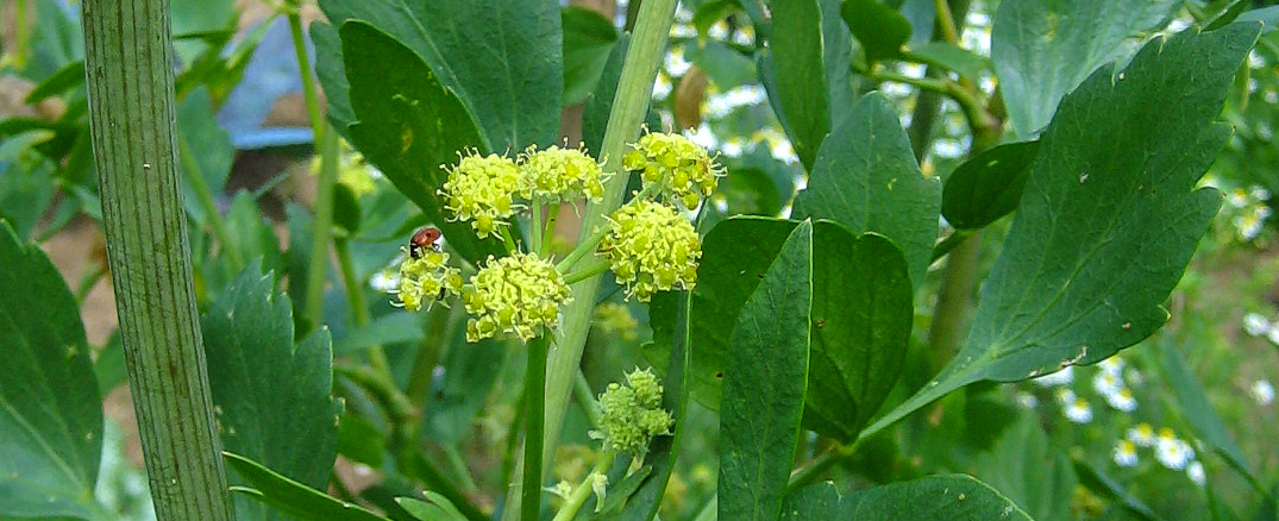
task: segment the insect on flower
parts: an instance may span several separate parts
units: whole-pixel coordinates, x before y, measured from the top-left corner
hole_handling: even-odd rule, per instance
[[[422,227],[414,233],[410,239],[408,249],[410,256],[415,259],[421,258],[425,249],[438,250],[437,241],[441,238],[442,234],[436,227]]]

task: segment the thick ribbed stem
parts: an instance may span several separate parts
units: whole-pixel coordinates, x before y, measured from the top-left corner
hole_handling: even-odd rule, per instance
[[[99,177],[104,227],[128,372],[157,519],[162,521],[191,519],[231,521],[232,511],[223,470],[206,373],[179,182],[175,141],[174,78],[168,2],[164,0],[85,0],[83,7],[89,109],[93,148]]]

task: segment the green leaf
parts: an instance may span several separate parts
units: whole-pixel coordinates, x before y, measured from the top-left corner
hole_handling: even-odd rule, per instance
[[[262,274],[256,260],[227,288],[202,318],[205,352],[216,417],[223,447],[258,461],[290,479],[314,488],[325,487],[336,453],[337,429],[343,404],[332,396],[332,359],[328,331],[320,331],[295,345],[291,303],[287,296],[273,293],[273,276]],[[236,506],[239,519],[282,519],[267,512],[263,505],[239,498]],[[232,476],[228,481],[234,484],[243,483]]]
[[[942,198],[941,212],[949,223],[958,229],[972,229],[984,227],[1015,210],[1020,200],[1026,183],[1030,176],[1030,168],[1038,153],[1039,145],[1038,140],[1000,145],[983,152],[959,166],[946,180]]]
[[[204,182],[212,196],[216,197],[223,191],[232,166],[235,150],[228,133],[219,126],[215,117],[216,112],[207,88],[200,86],[191,91],[177,107],[177,127],[181,144],[187,148],[198,167]],[[194,172],[184,171],[183,182],[184,205],[187,212],[198,222],[203,223],[208,219],[188,176],[194,175]]]
[[[68,64],[40,83],[24,98],[23,103],[30,105],[34,105],[48,98],[60,95],[66,92],[84,85],[85,78],[84,63],[81,59]]]
[[[580,7],[567,7],[562,10],[564,76],[564,105],[572,105],[583,102],[594,89],[608,60],[611,51],[619,36],[612,22],[594,10]]]
[[[184,35],[196,35],[230,30],[235,28],[237,13],[233,0],[172,0],[170,10],[172,34],[180,39],[173,43],[178,60],[189,64],[209,48],[208,44],[199,40],[181,39]]]
[[[794,456],[806,388],[813,278],[813,229],[811,221],[804,221],[795,227],[758,287],[743,308],[731,338],[732,354],[727,360],[720,424],[719,518],[746,521],[777,520]]]
[[[232,485],[231,490],[255,499],[295,518],[301,521],[390,521],[355,504],[343,502],[279,474],[246,457],[228,452],[223,452],[224,462],[254,488]]]
[[[924,389],[866,430],[873,431],[966,384],[984,380],[1017,382],[1071,365],[1094,363],[1144,339],[1163,325],[1169,314],[1160,306],[1180,279],[1198,241],[1222,201],[1218,190],[1193,188],[1229,138],[1229,129],[1212,121],[1221,108],[1233,76],[1256,39],[1259,26],[1235,24],[1211,33],[1186,32],[1147,44],[1118,76],[1111,67],[1102,68],[1066,99],[1047,130],[1004,247],[985,284],[969,338],[955,359]]]
[[[1026,137],[1037,133],[1048,123],[1063,96],[1074,89],[1098,67],[1120,56],[1125,49],[1124,40],[1160,25],[1181,2],[1174,0],[1155,0],[1133,3],[1108,0],[1007,0],[1000,3],[993,20],[991,55],[1005,105],[1017,136]]]
[[[1234,0],[1227,8],[1223,10],[1205,26],[1204,31],[1210,31],[1218,29],[1236,20],[1253,2],[1249,0]]]
[[[350,102],[359,121],[348,129],[353,144],[442,230],[450,245],[468,261],[476,263],[490,255],[503,256],[504,248],[496,238],[478,239],[468,222],[451,220],[444,210],[444,202],[438,192],[448,176],[439,165],[457,162],[458,151],[481,144],[477,128],[466,108],[453,92],[442,86],[428,67],[412,51],[372,25],[358,21],[348,21],[340,29],[347,78],[350,83]]]
[[[1074,519],[1071,508],[1077,481],[1070,458],[1062,451],[1050,446],[1047,437],[1038,423],[1038,416],[1021,414],[1017,421],[1005,431],[989,452],[982,453],[975,460],[974,476],[1001,492],[1037,521],[1068,521]]]
[[[47,256],[36,245],[24,245],[7,222],[0,222],[0,293],[0,352],[5,353],[0,359],[0,516],[25,517],[63,516],[100,519],[93,494],[99,468],[103,430],[101,399],[92,367],[89,348],[76,303],[69,288]]]
[[[600,152],[604,135],[611,112],[613,102],[620,80],[621,72],[629,45],[630,35],[623,32],[612,49],[593,92],[586,99],[583,113],[582,138],[589,154],[596,157]],[[657,113],[650,109],[646,117],[645,124],[651,129],[663,129],[661,121]]]
[[[404,497],[396,498],[396,502],[403,508],[420,521],[467,521],[466,517],[450,502],[442,496],[430,491],[425,492],[430,502],[426,502],[412,498]]]
[[[812,320],[808,391],[804,421],[806,427],[850,443],[887,397],[896,382],[905,361],[914,315],[912,288],[905,260],[900,250],[886,238],[871,234],[855,237],[840,225],[825,221],[816,223],[813,256]]]
[[[1274,30],[1279,23],[1279,6],[1270,6],[1251,10],[1243,13],[1234,21],[1239,22],[1261,22],[1264,24],[1263,29],[1263,33],[1268,33]]]
[[[476,415],[487,400],[497,382],[506,351],[502,342],[490,338],[474,344],[465,342],[465,327],[455,327],[451,345],[443,360],[444,374],[442,385],[432,393],[428,404],[427,431],[430,438],[443,444],[456,443],[462,440],[471,432]]]
[[[962,76],[972,79],[976,79],[985,71],[991,68],[990,59],[969,50],[947,42],[935,41],[909,50],[909,57],[927,64],[944,68],[955,72]]]
[[[786,497],[781,521],[819,520],[826,521],[988,521],[993,519],[1029,521],[1033,519],[993,488],[971,477],[963,475],[927,477],[905,482],[900,482],[857,491],[843,496],[833,483],[817,484],[797,490]]]
[[[895,9],[877,0],[846,0],[841,6],[841,15],[853,35],[861,44],[866,56],[867,61],[872,63],[899,57],[903,47],[912,35],[912,28],[909,21]]]
[[[908,137],[902,128],[892,104],[880,94],[870,94],[859,100],[832,132],[819,151],[806,188],[796,196],[793,218],[829,219],[842,224],[855,234],[874,232],[886,236],[902,249],[910,269],[911,281],[918,287],[931,261],[931,251],[937,236],[941,186],[936,179],[923,176],[914,157]]]
[[[1100,471],[1087,462],[1077,459],[1072,462],[1080,484],[1101,497],[1115,502],[1126,511],[1140,519],[1147,521],[1163,521],[1163,519],[1146,505],[1126,490],[1124,486]]]
[[[485,137],[483,151],[521,150],[531,144],[547,146],[554,143],[558,134],[563,86],[560,3],[550,0],[515,2],[496,0],[446,0],[431,2],[400,0],[369,2],[362,0],[322,0],[320,6],[335,27],[350,19],[361,20],[393,39],[427,65],[442,86],[451,89],[473,115]],[[403,62],[398,60],[366,58],[381,55],[353,52],[344,45],[342,53],[351,80],[351,60],[358,60],[377,72],[370,80],[397,73]],[[386,111],[398,110],[391,97],[380,100]]]
[[[342,42],[335,26],[319,22],[311,24],[309,31],[314,46],[315,58],[315,73],[326,96],[327,118],[340,133],[349,140],[347,133],[348,127],[357,120],[351,105],[349,95],[350,86],[347,80],[342,53]]]
[[[817,0],[793,0],[773,4],[773,33],[768,52],[760,52],[761,70],[766,69],[771,72],[774,82],[765,82],[766,86],[775,83],[770,92],[774,97],[779,119],[785,128],[797,155],[805,166],[811,169],[818,148],[829,131],[831,123],[823,48],[822,13]]]
[[[350,355],[375,346],[382,346],[396,343],[420,341],[424,336],[422,315],[405,311],[396,311],[379,316],[366,326],[348,330],[347,334],[335,342],[334,349],[334,356]]]
[[[742,9],[739,0],[708,0],[697,6],[692,19],[692,23],[700,38],[705,39],[709,36],[709,30],[715,24]]]

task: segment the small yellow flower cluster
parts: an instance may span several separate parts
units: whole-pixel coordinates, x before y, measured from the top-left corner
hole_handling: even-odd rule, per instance
[[[442,301],[446,295],[458,295],[463,282],[459,269],[447,266],[449,255],[445,252],[426,250],[417,259],[408,254],[400,266],[400,275],[397,296],[401,306],[411,311],[421,310],[425,302],[427,310],[437,301]]]
[[[524,342],[536,337],[540,327],[553,328],[557,325],[561,306],[571,300],[569,289],[551,263],[534,254],[516,253],[498,260],[490,256],[485,264],[471,279],[471,286],[466,289],[463,295],[466,311],[475,317],[468,320],[466,336],[468,342],[476,342],[482,339],[492,337],[499,331],[516,334]]]
[[[603,185],[605,177],[600,164],[586,154],[583,149],[562,149],[555,145],[545,150],[537,151],[535,147],[531,147],[520,155],[520,165],[522,176],[521,197],[538,202],[555,203],[583,198],[594,200],[602,198],[604,192]]]
[[[493,154],[482,157],[475,151],[462,156],[457,166],[448,167],[448,177],[440,193],[447,198],[445,207],[459,219],[473,220],[471,224],[479,237],[483,238],[494,232],[497,226],[504,223],[517,209],[512,199],[521,186],[520,168],[511,159]]]
[[[669,435],[674,424],[674,419],[670,413],[661,407],[663,388],[651,370],[637,370],[626,375],[626,385],[611,383],[599,398],[602,411],[598,430],[589,432],[592,438],[603,440],[606,450],[626,451],[637,457],[643,454],[654,436]]]
[[[630,341],[638,338],[637,331],[639,327],[639,323],[632,315],[626,305],[613,302],[606,302],[598,305],[595,310],[593,324],[600,332],[616,334],[624,340]]]
[[[701,255],[700,239],[689,221],[673,207],[650,201],[633,201],[617,210],[610,218],[611,228],[601,243],[600,250],[605,253],[618,282],[627,285],[627,298],[634,297],[646,303],[654,292],[670,290],[677,285],[683,289],[692,289],[696,280],[698,261]]]
[[[640,138],[638,142],[632,145],[633,149],[623,157],[623,166],[626,170],[642,172],[642,179],[645,187],[655,183],[659,184],[662,195],[681,204],[686,208],[696,208],[703,197],[709,196],[714,192],[718,177],[723,175],[722,169],[705,150],[679,134],[649,133]]]

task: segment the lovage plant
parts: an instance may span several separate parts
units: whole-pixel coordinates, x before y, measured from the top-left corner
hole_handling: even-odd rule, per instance
[[[1219,518],[1239,509],[1273,514],[1275,480],[1243,454],[1179,351],[1166,342],[1130,364],[1114,356],[1156,334],[1174,316],[1167,305],[1224,196],[1201,179],[1233,134],[1218,116],[1249,83],[1249,53],[1278,49],[1268,28],[1279,12],[1244,1],[698,0],[634,0],[615,18],[548,0],[318,0],[324,18],[304,32],[300,1],[271,5],[289,32],[309,118],[302,133],[317,152],[314,205],[285,194],[281,216],[262,211],[276,184],[226,197],[234,145],[211,118],[235,107],[234,92],[266,30],[228,31],[235,17],[175,0],[171,32],[169,1],[84,1],[83,28],[56,26],[84,51],[49,66],[0,61],[39,82],[28,99],[65,98],[71,105],[57,122],[17,118],[0,123],[0,162],[37,153],[58,183],[19,187],[65,206],[27,209],[6,194],[0,227],[0,315],[8,326],[0,351],[0,519],[117,519],[124,511],[104,484],[102,395],[127,379],[158,519],[506,521],[1076,519],[1176,516],[1183,503],[1136,495],[1107,472],[1137,467],[1139,447],[1207,492],[1194,503]],[[1156,367],[1173,389],[1159,435],[1144,420],[1102,455],[1066,449],[1025,408],[1050,391],[1068,422],[1086,426],[1094,416],[1073,367],[1099,364],[1095,389],[1116,412],[1131,413],[1148,398],[1133,367]],[[103,224],[107,261],[74,293],[31,239],[48,240],[79,215]],[[98,278],[111,276],[120,323],[118,339],[91,346],[75,313]],[[1246,483],[1218,495],[1213,474]]]

